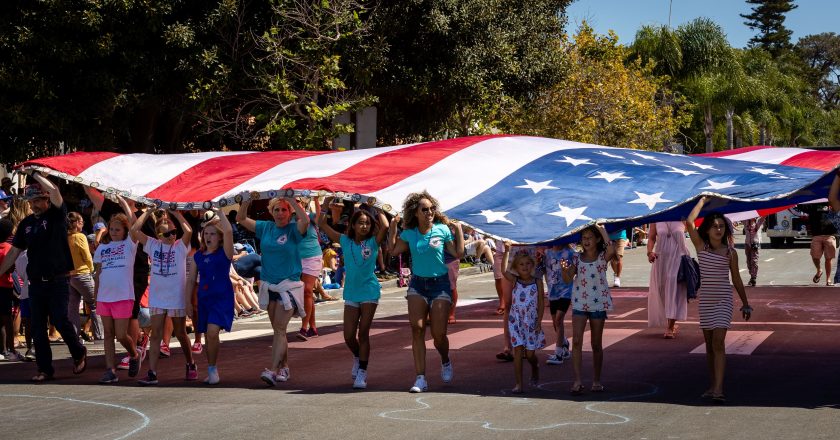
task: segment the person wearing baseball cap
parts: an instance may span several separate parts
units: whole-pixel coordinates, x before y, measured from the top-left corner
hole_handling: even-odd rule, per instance
[[[45,177],[36,172],[32,176],[36,182],[26,186],[23,197],[30,203],[32,214],[24,218],[19,224],[10,250],[0,265],[0,273],[7,273],[21,252],[28,250],[27,274],[30,282],[29,291],[34,344],[37,355],[36,360],[38,371],[31,379],[35,382],[42,382],[53,379],[55,372],[52,363],[52,353],[47,333],[48,321],[59,331],[74,360],[73,374],[80,374],[85,370],[87,350],[81,343],[68,317],[69,273],[74,268],[67,237],[67,207],[57,187]]]

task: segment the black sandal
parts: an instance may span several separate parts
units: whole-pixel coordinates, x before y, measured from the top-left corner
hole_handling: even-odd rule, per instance
[[[85,370],[87,365],[86,364],[87,350],[85,347],[85,351],[83,355],[80,359],[76,360],[74,360],[74,364],[73,373],[79,375],[77,374],[82,374]]]

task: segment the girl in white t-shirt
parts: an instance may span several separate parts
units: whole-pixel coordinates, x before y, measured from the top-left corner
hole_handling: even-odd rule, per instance
[[[134,215],[123,198],[118,198],[125,213],[112,215],[108,225],[108,231],[99,247],[95,251],[93,259],[95,268],[94,280],[97,303],[97,311],[103,322],[106,370],[99,382],[105,384],[116,383],[118,379],[115,367],[115,337],[130,355],[128,376],[133,377],[138,374],[141,360],[140,354],[132,337],[127,333],[134,303],[133,269],[138,244],[129,236],[129,231],[135,220]]]
[[[146,377],[138,381],[141,386],[157,385],[158,381],[156,367],[160,353],[160,348],[167,317],[171,318],[174,333],[183,349],[186,362],[186,371],[185,380],[197,380],[197,368],[192,356],[192,352],[189,348],[191,343],[186,331],[186,309],[191,299],[186,293],[186,262],[190,249],[192,230],[189,224],[179,211],[168,211],[179,223],[183,232],[181,239],[176,238],[177,230],[171,222],[163,218],[156,222],[155,231],[157,238],[148,236],[140,230],[152,210],[146,209],[131,229],[132,236],[143,245],[151,260],[151,275],[149,289],[149,305],[152,329],[150,343],[149,370]]]

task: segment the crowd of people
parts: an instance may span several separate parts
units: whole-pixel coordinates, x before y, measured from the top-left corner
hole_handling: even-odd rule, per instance
[[[388,256],[406,255],[410,272],[406,293],[415,377],[410,393],[428,391],[425,336],[428,327],[441,363],[441,382],[453,382],[455,371],[449,354],[448,325],[454,323],[460,261],[467,256],[493,267],[499,304],[496,313],[503,317],[505,348],[496,357],[514,363],[514,393],[524,392],[523,361],[528,360],[532,386],[540,381],[537,351],[547,344],[542,325],[545,308],[549,310],[557,344],[545,363],[556,366],[571,358],[575,372],[571,394],[584,393],[582,360],[583,334],[589,324],[593,365],[590,392],[604,391],[601,378],[604,362],[603,331],[613,304],[607,274],[610,267],[614,272],[613,288],[619,286],[626,235],[609,233],[601,223],[583,229],[579,243],[544,248],[521,246],[484,237],[441,213],[437,199],[425,192],[410,194],[395,218],[370,205],[349,205],[337,199],[271,198],[264,217],[245,199],[237,211],[225,214],[218,209],[190,214],[135,205],[118,196],[107,196],[88,188],[76,211],[71,212],[57,185],[36,172],[17,197],[9,187],[1,199],[7,206],[0,221],[0,338],[4,358],[36,361],[35,383],[54,379],[50,332],[53,328],[70,350],[75,375],[87,370],[86,340],[103,340],[106,369],[98,381],[105,384],[118,382],[120,368],[137,377],[148,352],[148,370],[136,383],[146,386],[158,384],[158,358],[169,357],[169,340],[174,334],[183,349],[185,381],[198,380],[197,355],[206,352],[207,368],[204,383],[220,384],[220,331],[231,331],[235,317],[266,313],[274,331],[269,365],[257,377],[270,386],[290,380],[288,326],[293,317],[300,317],[303,326],[293,335],[302,339],[317,337],[314,298],[327,299],[324,286],[341,286],[344,303],[343,336],[352,357],[350,365],[353,389],[366,389],[371,357],[370,331],[381,293],[378,275],[388,270]],[[664,339],[674,339],[686,314],[689,284],[678,275],[691,257],[685,238],[687,233],[699,259],[699,322],[706,344],[710,384],[703,396],[723,403],[724,339],[731,322],[736,291],[744,320],[752,315],[734,249],[732,224],[720,213],[706,212],[698,227],[696,222],[709,197],[701,197],[685,221],[660,222],[632,233],[646,246],[650,264],[649,326],[664,328]],[[745,222],[749,284],[755,286],[757,245],[761,221]],[[840,176],[832,184],[829,201],[833,211],[824,217],[831,225],[840,226]],[[25,355],[15,351],[20,328],[25,332]],[[572,344],[566,336],[564,320],[571,307]],[[128,355],[117,363],[117,341]]]

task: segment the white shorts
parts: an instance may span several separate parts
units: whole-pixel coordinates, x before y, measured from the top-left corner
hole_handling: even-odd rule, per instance
[[[317,277],[321,275],[321,271],[323,267],[323,261],[322,257],[318,256],[313,257],[305,258],[301,260],[302,269],[302,273],[310,276]]]
[[[473,241],[468,243],[465,245],[465,255],[470,256],[477,256],[476,251],[478,243],[477,241]]]

